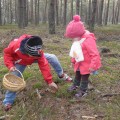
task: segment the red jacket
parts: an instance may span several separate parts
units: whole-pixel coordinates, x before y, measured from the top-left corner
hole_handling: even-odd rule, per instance
[[[74,63],[74,71],[77,71],[79,69],[81,74],[90,74],[90,70],[89,69],[91,68],[95,70],[98,70],[101,66],[101,62],[99,52],[97,49],[96,43],[96,39],[93,33],[91,33],[87,31],[86,32],[82,37],[82,38],[86,38],[82,44],[81,43],[82,50],[84,57],[84,61],[80,62],[76,62],[74,58],[71,59],[71,62]]]
[[[5,64],[8,68],[9,69],[14,66],[15,66],[16,63],[23,65],[30,65],[36,61],[37,59],[39,67],[41,72],[43,76],[45,81],[49,84],[52,83],[52,76],[50,70],[50,68],[48,62],[45,57],[42,51],[42,56],[40,57],[30,57],[29,55],[25,54],[24,54],[19,50],[21,41],[26,38],[30,37],[32,35],[23,34],[25,35],[23,35],[17,39],[15,39],[11,42],[10,43],[8,47],[4,49],[4,62]]]

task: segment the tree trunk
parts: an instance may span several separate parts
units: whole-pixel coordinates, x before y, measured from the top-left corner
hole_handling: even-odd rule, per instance
[[[105,25],[107,25],[108,19],[109,6],[110,0],[108,0],[106,12],[105,21]]]
[[[98,25],[102,26],[100,25],[102,25],[102,21],[103,9],[104,0],[101,0],[99,11],[99,14]]]
[[[37,21],[38,25],[39,24],[40,16],[40,9],[39,11],[40,7],[40,1],[38,0],[38,5],[37,14],[38,14]]]
[[[59,6],[58,2],[60,1],[56,0],[55,1],[55,8],[56,18],[55,16],[56,20],[56,25],[59,25],[58,12],[58,4]]]
[[[64,11],[63,16],[64,14],[63,20],[64,18],[63,25],[66,26],[66,20],[67,8],[67,0],[64,0]]]
[[[118,0],[118,5],[117,3],[118,7],[117,5],[118,9],[116,17],[116,24],[118,24],[120,11],[120,0]]]
[[[12,0],[8,1],[10,2],[9,5],[10,3],[9,9],[9,13],[10,11],[9,16],[9,23],[12,24],[13,17],[12,8]]]
[[[76,14],[79,15],[79,13],[80,9],[79,11],[80,5],[80,0],[76,0]]]
[[[95,21],[96,9],[97,4],[97,0],[93,0],[92,3],[93,8],[92,9],[91,21],[89,27],[90,31],[93,32],[94,31]]]
[[[115,14],[114,15],[115,7],[115,1],[113,1],[113,5],[112,12],[112,24],[114,24],[114,20]]]
[[[43,21],[41,22],[46,23],[47,19],[47,0],[45,0],[45,4],[43,17]]]
[[[6,3],[7,5],[6,0],[4,0],[3,3],[3,25],[7,24],[6,23]]]
[[[98,23],[98,19],[99,9],[98,11],[99,5],[99,1],[98,1],[96,6],[96,10],[95,19],[95,23]]]
[[[24,0],[24,6],[25,4],[24,9],[24,13],[25,19],[24,17],[25,23],[25,27],[29,26],[28,25],[28,7],[27,9],[28,0]]]
[[[87,4],[87,0],[85,0],[86,5],[85,6],[85,14],[84,19],[86,20],[84,20],[87,25],[88,23],[88,9]]]
[[[39,0],[35,0],[35,25],[38,25],[39,23]]]
[[[81,0],[80,4],[81,2],[80,7],[80,14],[82,21],[83,19],[83,1]],[[85,2],[87,1],[85,0],[84,0]],[[85,12],[86,12],[86,11],[85,10]]]
[[[1,0],[0,1],[0,27],[2,24],[2,9],[1,4]]]
[[[89,0],[89,4],[88,15],[88,24],[90,27],[91,15],[91,11],[92,13],[91,6],[91,0]]]
[[[115,22],[113,23],[118,24],[119,13],[120,9],[120,0],[118,0],[116,5],[115,14],[115,19],[114,17],[115,21]]]
[[[18,1],[15,0],[15,23],[18,23],[18,8],[17,10],[18,6]]]
[[[26,0],[18,0],[18,27],[23,29],[25,26],[26,12]]]
[[[63,1],[64,0],[60,0],[60,11],[59,9],[60,13],[60,17],[59,20],[60,18],[60,23],[63,23],[63,3],[62,5]]]
[[[55,13],[54,8],[55,4],[55,0],[49,0],[49,4],[48,15],[49,29],[49,33],[51,34],[55,34]]]
[[[33,25],[34,20],[33,7],[33,0],[30,0],[30,10],[31,12],[30,17],[30,21]]]
[[[6,16],[6,22],[9,23],[9,1],[6,1],[6,12],[5,10]]]
[[[71,0],[71,8],[70,19],[71,21],[73,18],[73,0]]]

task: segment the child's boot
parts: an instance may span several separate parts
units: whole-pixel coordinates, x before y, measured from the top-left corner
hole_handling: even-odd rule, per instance
[[[76,79],[74,79],[73,83],[68,89],[69,92],[71,92],[77,89],[80,85],[80,81]]]
[[[72,78],[67,75],[68,74],[63,73],[62,76],[59,76],[60,79],[65,81],[68,82],[72,82]]]
[[[75,97],[79,99],[79,98],[84,97],[87,95],[87,91],[85,91],[79,90],[75,95]]]
[[[68,89],[69,92],[71,92],[77,89],[80,85],[80,80],[81,78],[80,71],[76,71],[75,77],[73,81],[73,83]]]
[[[77,89],[79,87],[77,85],[73,84],[68,88],[68,92],[71,92]]]
[[[87,94],[88,84],[88,80],[82,80],[80,85],[80,89],[75,95],[76,98],[80,98],[86,96]]]
[[[6,112],[9,111],[12,107],[12,105],[8,103],[8,105],[7,103],[4,107],[4,109]]]

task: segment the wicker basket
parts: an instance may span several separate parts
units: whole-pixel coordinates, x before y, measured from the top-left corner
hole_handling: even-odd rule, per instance
[[[15,92],[23,90],[26,86],[26,81],[25,83],[24,78],[22,74],[19,70],[16,69],[16,71],[17,71],[21,74],[22,78],[17,76],[10,73],[5,74],[3,78],[3,85],[7,90]]]

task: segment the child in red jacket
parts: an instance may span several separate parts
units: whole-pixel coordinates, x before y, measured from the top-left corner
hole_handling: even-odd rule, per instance
[[[36,36],[34,36],[25,34],[20,37],[21,38],[15,39],[10,43],[8,47],[4,49],[4,62],[5,64],[12,73],[20,77],[22,76],[14,69],[18,69],[22,74],[25,69],[27,65],[31,65],[32,63],[37,62],[40,70],[44,78],[44,79],[50,87],[55,87],[53,88],[58,89],[57,85],[53,82],[53,79],[51,74],[50,69],[48,62],[45,57],[42,48],[42,39],[40,37]],[[16,96],[16,92],[7,91],[5,95],[5,99],[3,101],[4,106],[5,104],[5,109],[6,111],[10,109],[12,104],[13,104],[14,100]]]
[[[83,24],[80,20],[80,16],[79,15],[75,15],[73,18],[73,20],[67,25],[66,30],[65,36],[68,38],[72,38],[73,42],[72,46],[70,51],[71,61],[74,67],[74,72],[76,73],[73,85],[67,90],[71,91],[77,89],[79,87],[80,87],[79,91],[74,95],[78,98],[82,97],[82,96],[86,95],[87,90],[88,86],[88,79],[91,73],[92,73],[98,70],[101,66],[100,56],[98,51],[97,48],[96,43],[96,39],[93,33],[91,33],[87,30],[85,30],[85,28]]]

